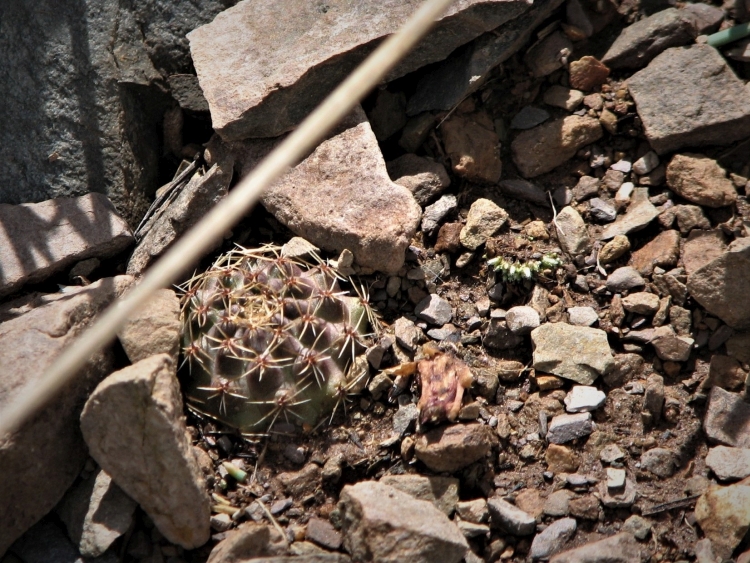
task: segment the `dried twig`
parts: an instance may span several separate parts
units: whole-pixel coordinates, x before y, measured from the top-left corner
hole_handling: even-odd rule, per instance
[[[424,35],[449,6],[452,0],[426,0],[398,32],[388,38],[273,151],[195,226],[173,245],[169,251],[148,270],[141,282],[101,315],[97,321],[82,334],[76,342],[59,356],[41,378],[24,387],[0,415],[0,437],[4,437],[17,429],[50,400],[94,353],[113,340],[128,318],[145,305],[156,291],[175,282],[178,275],[188,269],[252,208],[265,188],[296,164],[320,142],[331,128],[348,114],[354,107]]]
[[[674,509],[686,508],[692,505],[701,495],[694,495],[687,497],[652,506],[652,507],[642,510],[642,516],[647,516]]]

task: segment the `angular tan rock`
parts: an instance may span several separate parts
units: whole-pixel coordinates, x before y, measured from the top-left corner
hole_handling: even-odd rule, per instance
[[[604,563],[637,563],[641,561],[639,545],[633,535],[623,532],[582,546],[556,555],[550,559],[550,563]]]
[[[552,170],[561,164],[572,158],[579,149],[600,139],[603,134],[601,126],[595,118],[572,115],[564,118],[549,122],[519,134],[512,143],[513,160],[523,176],[527,178],[531,178]]]
[[[502,162],[500,158],[500,144],[499,137],[495,132],[491,120],[487,114],[480,113],[473,115],[454,115],[443,123],[442,128],[445,149],[450,158],[453,171],[458,175],[472,182],[493,184],[499,181],[502,170]]]
[[[38,282],[82,260],[94,257],[104,258],[117,254],[132,244],[133,238],[127,223],[120,217],[111,202],[98,192],[75,198],[60,198],[37,203],[14,205],[0,204],[0,296],[12,293],[28,283]]]
[[[691,202],[709,207],[721,207],[733,204],[737,198],[737,192],[733,184],[726,176],[725,170],[719,166],[716,161],[703,155],[686,153],[675,155],[667,166],[667,185],[676,193]]]
[[[261,202],[269,212],[296,234],[325,250],[338,253],[346,249],[351,250],[358,265],[368,269],[395,273],[404,263],[406,249],[416,231],[421,215],[421,209],[408,189],[391,181],[376,139],[361,108],[357,108],[327,140],[322,142],[309,156],[263,194]],[[243,174],[252,169],[279,141],[266,139],[226,145],[217,140],[216,152],[229,151],[241,165]]]
[[[201,470],[192,452],[182,411],[182,401],[173,361],[166,353],[146,359],[112,374],[99,385],[87,402],[81,415],[81,429],[92,456],[97,462],[130,497],[137,501],[167,540],[189,549],[203,545],[210,537],[210,504]]]
[[[169,355],[176,364],[179,351],[180,321],[179,323],[180,307],[179,299],[173,290],[169,289],[158,290],[146,306],[127,321],[125,325],[118,333],[118,338],[132,364],[151,356],[164,353]]]
[[[696,270],[688,277],[687,286],[691,296],[708,311],[717,316],[729,326],[739,330],[744,330],[750,328],[750,300],[737,297],[750,295],[750,238],[742,238],[734,241],[729,247],[728,251]]]
[[[695,516],[697,521],[706,537],[711,539],[715,552],[723,559],[729,558],[734,550],[741,541],[750,527],[750,486],[738,484],[724,487],[718,486],[712,486],[697,500],[695,508]]]
[[[90,391],[111,371],[114,364],[113,351],[106,349],[101,353],[95,354],[56,398],[18,431],[8,436],[0,436],[0,482],[13,485],[0,487],[0,553],[4,553],[10,544],[55,506],[77,477],[87,458],[86,447],[77,424],[82,404]],[[115,278],[107,278],[64,294],[57,294],[45,303],[16,318],[0,324],[0,363],[3,367],[3,374],[0,378],[0,411],[13,401],[25,384],[35,384],[62,351],[68,347],[93,318],[110,304],[132,284],[132,277],[122,276]]]
[[[455,472],[479,460],[489,452],[494,441],[494,437],[489,427],[478,423],[458,424],[438,427],[420,435],[416,442],[415,454],[417,458],[433,471],[442,472]]]
[[[409,561],[413,563],[430,563],[437,561],[448,563],[458,563],[468,550],[468,544],[456,526],[430,502],[416,499],[407,494],[380,482],[365,481],[343,487],[338,505],[341,516],[344,546],[355,561],[376,561],[385,563]]]
[[[228,533],[226,538],[217,544],[210,554],[207,563],[243,563],[248,560],[261,557],[270,557],[286,555],[288,547],[286,539],[272,526],[254,522],[246,522]]]
[[[708,231],[695,229],[690,232],[687,239],[682,246],[682,257],[683,265],[687,274],[690,275],[697,270],[723,254],[726,250],[726,237],[720,229]]]
[[[605,331],[599,329],[570,325],[563,323],[546,323],[532,331],[531,338],[533,349],[533,365],[537,371],[549,373],[572,380],[584,385],[591,385],[599,375],[605,374],[615,366]]]
[[[673,230],[668,230],[660,233],[651,241],[641,248],[633,253],[629,264],[635,268],[641,275],[652,275],[655,265],[665,269],[669,269],[677,265],[680,254],[680,232]]]
[[[507,212],[490,200],[481,198],[473,203],[470,209],[466,220],[466,224],[462,229],[460,233],[460,240],[462,245],[471,250],[475,250],[487,241],[492,236],[504,225],[508,218]]]
[[[188,34],[193,62],[202,88],[209,105],[214,129],[227,140],[277,136],[293,128],[369,54],[380,41],[397,30],[420,4],[418,0],[397,0],[349,2],[334,0],[320,6],[303,1],[278,3],[273,0],[246,0],[218,15],[213,22],[198,28]],[[428,36],[388,74],[387,81],[402,76],[422,66],[444,59],[459,46],[523,13],[531,7],[531,2],[509,0],[470,0],[451,7]]]

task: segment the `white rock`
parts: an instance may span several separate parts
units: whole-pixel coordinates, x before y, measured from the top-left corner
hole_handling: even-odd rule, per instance
[[[598,315],[592,307],[582,306],[580,307],[572,307],[567,310],[570,324],[578,326],[591,326],[599,320]]]
[[[606,401],[606,394],[595,387],[583,385],[575,385],[565,398],[566,411],[570,413],[575,413],[592,411],[600,407]]]

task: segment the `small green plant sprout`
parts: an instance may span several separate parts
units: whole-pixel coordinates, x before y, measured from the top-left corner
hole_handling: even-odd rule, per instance
[[[377,330],[378,319],[368,303],[366,293],[358,288],[356,296],[350,296],[339,284],[345,279],[333,268],[317,257],[313,262],[281,256],[280,247],[268,246],[254,250],[239,248],[221,256],[209,270],[192,278],[182,286],[182,351],[189,373],[183,377],[183,388],[190,408],[248,434],[267,433],[281,419],[308,428],[325,419],[352,394],[361,392],[369,376],[364,352],[371,342],[370,330]]]
[[[498,256],[487,260],[487,264],[497,272],[501,273],[502,281],[508,283],[516,283],[534,279],[539,273],[545,270],[553,270],[561,265],[562,263],[555,253],[547,253],[537,260],[531,260],[524,262],[517,262]]]

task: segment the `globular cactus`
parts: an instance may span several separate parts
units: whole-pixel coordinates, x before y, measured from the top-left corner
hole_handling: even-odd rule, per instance
[[[182,382],[189,406],[196,411],[249,434],[266,433],[279,419],[310,427],[333,413],[349,393],[362,391],[367,382],[368,368],[363,354],[370,342],[370,328],[377,320],[364,295],[350,296],[338,285],[342,278],[335,269],[318,259],[316,264],[280,255],[280,247],[267,246],[257,250],[237,249],[221,256],[209,270],[188,281],[182,288],[182,351],[190,373]]]

